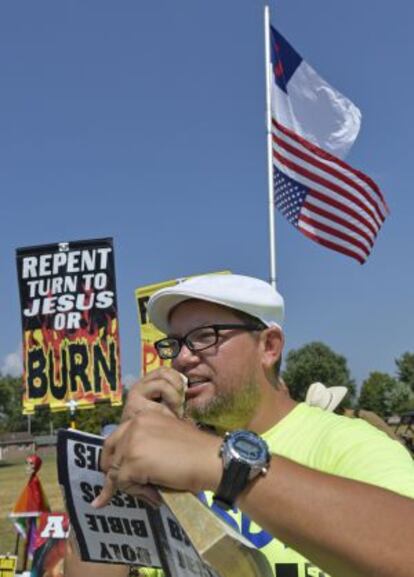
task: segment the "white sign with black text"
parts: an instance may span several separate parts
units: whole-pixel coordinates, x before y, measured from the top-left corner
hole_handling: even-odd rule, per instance
[[[58,464],[59,482],[63,489],[70,521],[75,534],[81,559],[85,561],[162,568],[167,577],[219,577],[218,573],[203,562],[175,517],[165,504],[155,509],[132,496],[117,490],[108,506],[98,510],[91,506],[92,501],[101,492],[105,476],[100,470],[100,457],[104,438],[71,429],[58,431]]]

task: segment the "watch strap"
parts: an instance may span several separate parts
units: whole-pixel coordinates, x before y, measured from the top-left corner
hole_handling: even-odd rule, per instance
[[[233,460],[229,462],[228,466],[224,469],[220,484],[212,500],[223,509],[230,509],[234,507],[235,500],[248,484],[251,467],[249,464]]]

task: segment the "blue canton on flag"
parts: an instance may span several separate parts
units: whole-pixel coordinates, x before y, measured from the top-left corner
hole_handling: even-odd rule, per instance
[[[274,171],[274,188],[279,192],[275,198],[276,205],[279,210],[294,226],[298,225],[301,209],[306,197],[307,191],[304,187],[300,185],[294,180],[289,178],[280,171],[276,169]]]

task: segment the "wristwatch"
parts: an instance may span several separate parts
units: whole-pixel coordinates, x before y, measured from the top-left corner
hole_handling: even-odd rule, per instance
[[[266,442],[259,436],[255,433],[245,430],[237,430],[230,433],[226,433],[219,452],[223,462],[223,474],[218,488],[212,500],[223,509],[228,509],[233,508],[235,501],[239,494],[243,491],[247,484],[260,474],[265,474],[268,470],[271,456]]]

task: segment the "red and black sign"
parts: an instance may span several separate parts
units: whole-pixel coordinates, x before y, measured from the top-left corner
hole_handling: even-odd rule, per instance
[[[116,405],[121,401],[119,346],[114,260],[112,238],[51,244],[17,249],[17,262],[23,333],[24,375],[24,412],[31,413],[36,406],[49,405],[53,409],[63,408],[71,400],[81,407],[93,404],[96,400],[109,399]]]

